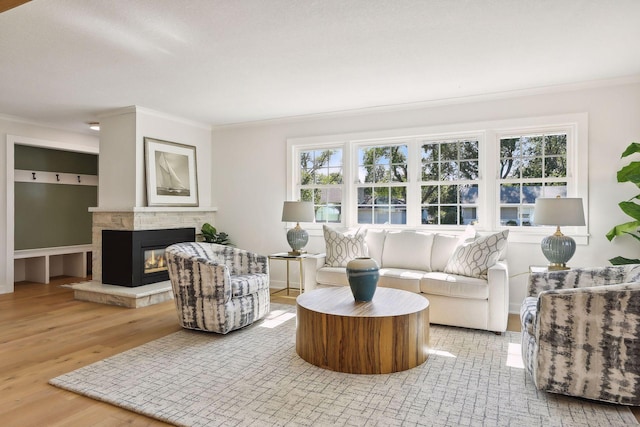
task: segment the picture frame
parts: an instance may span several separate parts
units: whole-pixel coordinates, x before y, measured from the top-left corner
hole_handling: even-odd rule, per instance
[[[145,155],[145,167],[147,191],[147,205],[151,207],[156,206],[198,206],[198,193],[196,147],[192,146],[148,137],[144,137]]]

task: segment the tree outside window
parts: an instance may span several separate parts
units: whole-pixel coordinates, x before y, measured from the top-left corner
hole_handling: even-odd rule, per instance
[[[397,145],[375,146],[361,147],[358,151],[358,170],[357,201],[357,215],[359,224],[407,224],[407,201],[408,147],[405,143]]]
[[[500,212],[500,224],[508,226],[532,226],[534,221],[533,216],[535,201],[538,197],[567,197],[567,133],[561,133],[557,134],[544,134],[524,135],[500,139],[499,178]]]
[[[454,141],[442,141],[426,142],[421,145],[422,158],[421,193],[421,223],[426,224],[440,225],[447,224],[458,225],[471,224],[478,220],[478,214],[477,204],[479,196],[478,180],[479,176],[479,144],[477,140],[458,140]]]
[[[298,156],[300,168],[299,187],[300,201],[312,201],[314,205],[316,222],[323,223],[339,223],[342,219],[343,179],[342,148],[334,148],[330,149],[301,151]]]

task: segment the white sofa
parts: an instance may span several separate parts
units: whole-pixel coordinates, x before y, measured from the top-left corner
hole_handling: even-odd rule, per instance
[[[357,234],[345,234],[345,238],[351,238],[350,247],[339,249],[342,262],[331,261],[333,265],[327,265],[327,255],[331,256],[332,241],[326,240],[328,254],[321,254],[306,262],[315,266],[315,282],[321,285],[348,286],[345,257],[350,258],[361,255],[367,255],[376,260],[380,266],[379,286],[401,289],[422,294],[430,300],[430,323],[486,330],[501,333],[506,331],[509,305],[509,290],[508,267],[505,259],[508,230],[490,236],[470,237],[412,231],[392,231],[369,229],[358,238],[364,245],[365,254],[357,254],[358,249]],[[465,270],[469,265],[460,265],[460,261],[473,264],[471,270]],[[473,270],[469,275],[453,274]],[[499,241],[488,239],[492,236],[499,236]],[[456,262],[450,263],[453,256]]]

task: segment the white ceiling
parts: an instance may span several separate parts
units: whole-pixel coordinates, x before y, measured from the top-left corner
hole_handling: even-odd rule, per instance
[[[438,100],[640,75],[640,0],[162,0],[35,0],[0,14],[0,113],[81,131],[102,112],[131,105],[136,105],[208,124],[219,125],[312,114]]]

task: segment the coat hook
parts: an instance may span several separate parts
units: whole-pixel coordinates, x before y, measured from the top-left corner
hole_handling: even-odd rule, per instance
[[[36,173],[34,172],[32,172],[33,180],[36,180]]]
[[[79,174],[78,177],[77,175],[78,183],[82,182],[81,181],[81,178]]]
[[[59,174],[56,174],[56,179],[59,183],[60,179]]]

